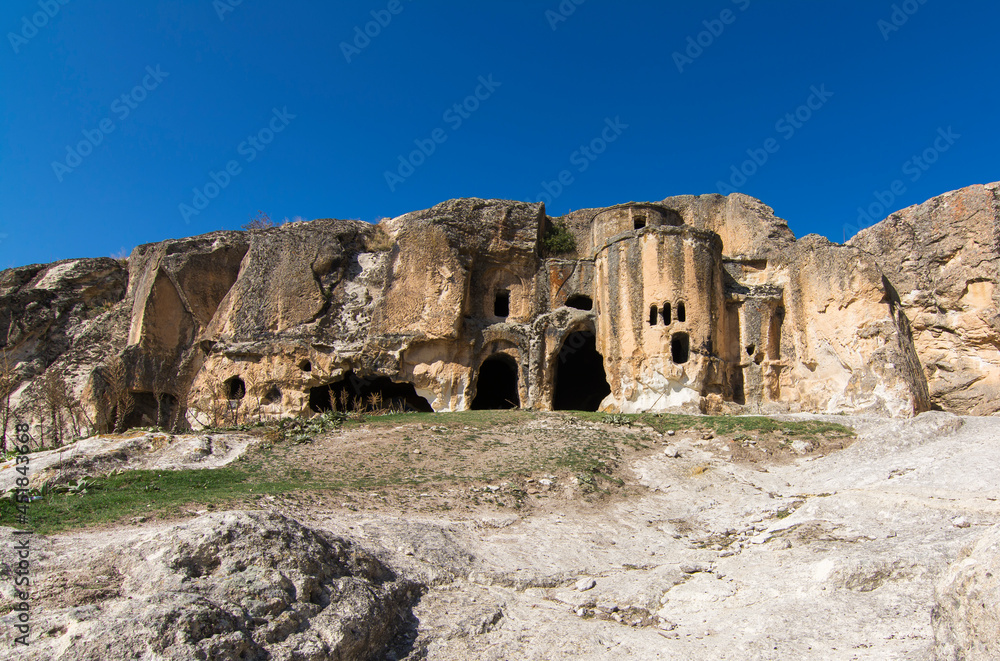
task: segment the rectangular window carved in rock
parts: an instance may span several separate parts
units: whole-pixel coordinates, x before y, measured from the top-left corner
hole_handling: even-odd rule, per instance
[[[686,333],[675,333],[671,340],[671,347],[672,361],[676,364],[683,364],[689,361],[690,342],[689,337]]]
[[[497,291],[494,304],[494,315],[498,317],[505,318],[509,317],[510,303],[510,296],[509,291]]]

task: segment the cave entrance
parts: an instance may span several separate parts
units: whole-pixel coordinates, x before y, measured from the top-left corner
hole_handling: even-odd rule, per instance
[[[510,291],[502,290],[496,293],[494,303],[494,316],[502,318],[508,318],[510,311]]]
[[[169,429],[177,406],[177,400],[173,395],[165,393],[157,395],[153,393],[135,391],[130,393],[133,401],[132,410],[125,416],[122,427],[123,431],[140,427],[158,427],[162,429]],[[112,428],[116,422],[117,408],[112,410],[108,423]]]
[[[471,404],[471,410],[515,409],[520,408],[520,401],[518,391],[518,368],[514,360],[508,356],[500,354],[487,358],[480,367],[476,385],[476,395]]]
[[[238,376],[233,376],[225,381],[224,384],[228,400],[238,400],[243,399],[246,393],[246,386],[244,380]]]
[[[672,361],[676,364],[683,364],[688,362],[690,351],[690,343],[689,336],[685,333],[675,333],[671,340],[671,349]]]
[[[603,358],[596,348],[596,337],[592,331],[577,331],[568,335],[555,363],[553,410],[568,410],[597,411],[601,402],[611,391],[604,368]]]
[[[311,388],[309,395],[309,408],[320,413],[333,410],[344,411],[365,411],[372,412],[390,410],[429,412],[433,410],[427,400],[417,394],[414,385],[408,382],[398,383],[386,377],[366,378],[357,376],[353,371],[349,371],[341,380],[325,385]]]

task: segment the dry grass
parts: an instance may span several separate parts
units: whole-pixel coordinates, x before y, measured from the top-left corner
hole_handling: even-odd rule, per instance
[[[373,234],[365,237],[365,249],[369,252],[387,252],[392,250],[395,245],[395,243],[381,224],[375,226],[375,230]]]

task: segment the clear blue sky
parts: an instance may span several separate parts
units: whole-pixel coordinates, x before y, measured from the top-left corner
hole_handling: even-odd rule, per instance
[[[372,220],[467,196],[535,201],[548,194],[550,216],[585,207],[719,191],[719,182],[766,201],[801,236],[815,231],[839,242],[860,224],[858,207],[893,211],[952,189],[998,180],[1000,86],[997,82],[999,9],[996,2],[921,0],[884,1],[718,0],[693,2],[527,1],[344,0],[339,2],[239,0],[5,0],[0,11],[0,268],[72,257],[113,255],[138,244],[222,229],[237,229],[260,209],[275,219],[333,217]],[[733,176],[733,167],[752,173],[745,181]]]

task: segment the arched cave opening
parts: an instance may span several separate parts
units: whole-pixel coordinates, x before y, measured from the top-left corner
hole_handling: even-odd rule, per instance
[[[471,410],[515,409],[520,408],[520,401],[518,391],[518,368],[516,363],[508,356],[500,354],[487,358],[480,367],[476,384],[476,395],[471,404]]]
[[[266,392],[262,400],[262,404],[271,404],[280,403],[282,398],[281,389],[274,385],[272,385]]]
[[[553,405],[553,410],[570,410],[597,411],[601,402],[611,391],[604,368],[603,358],[596,348],[596,337],[592,331],[577,331],[568,336],[556,360],[554,378],[555,383]]]
[[[649,325],[654,327],[657,323],[658,315],[658,311],[655,305],[651,305],[649,312]]]
[[[587,311],[593,310],[593,301],[589,296],[577,294],[568,298],[566,302],[566,306],[576,309]]]
[[[408,382],[398,383],[386,377],[366,378],[357,376],[353,371],[349,371],[341,380],[325,385],[311,388],[309,395],[309,406],[312,411],[321,412],[334,410],[343,411],[355,411],[396,410],[426,412],[433,410],[427,400],[417,394],[414,385]]]
[[[233,376],[224,382],[225,390],[227,395],[227,399],[232,400],[239,400],[244,398],[246,394],[246,388],[245,383],[241,377],[237,376]]]
[[[686,321],[686,310],[685,305],[682,301],[677,304],[676,315],[676,320],[682,323]]]
[[[664,324],[668,326],[672,323],[671,312],[671,305],[669,302],[665,302],[663,306],[663,311],[662,313]]]
[[[156,399],[153,393],[149,392],[130,392],[133,404],[132,409],[125,415],[122,427],[123,431],[140,427],[149,427],[156,426],[158,408]],[[113,416],[110,424],[114,425],[116,420]],[[113,415],[117,415],[117,410],[114,410]]]
[[[671,339],[671,349],[672,361],[676,364],[682,364],[688,362],[690,350],[690,341],[687,333],[675,333]]]

